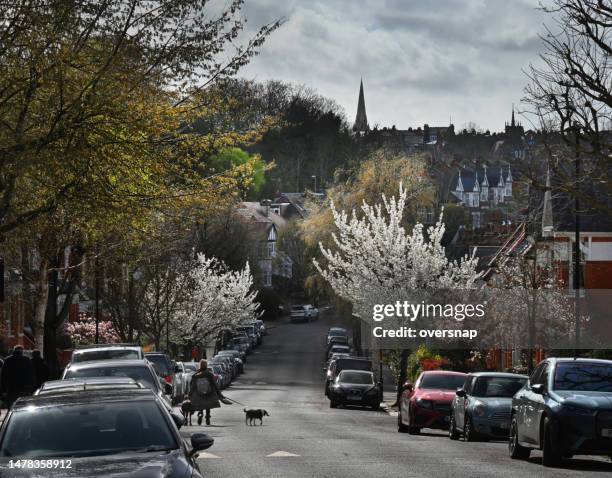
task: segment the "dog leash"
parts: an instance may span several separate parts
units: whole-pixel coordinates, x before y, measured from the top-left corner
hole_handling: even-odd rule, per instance
[[[242,406],[247,406],[242,403],[236,400],[230,398],[226,396],[223,397],[223,398],[230,401]]]

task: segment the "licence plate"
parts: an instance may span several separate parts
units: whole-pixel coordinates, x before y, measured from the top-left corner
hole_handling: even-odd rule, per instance
[[[603,428],[601,431],[602,438],[603,437],[612,437],[612,429],[608,428]]]
[[[347,399],[350,400],[358,401],[362,399],[361,398],[360,396],[348,396]]]

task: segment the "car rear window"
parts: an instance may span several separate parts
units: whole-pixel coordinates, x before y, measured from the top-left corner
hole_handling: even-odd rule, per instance
[[[131,349],[103,349],[101,350],[91,350],[77,351],[73,352],[71,361],[74,363],[79,363],[87,361],[109,360],[118,359],[128,359],[133,360],[142,358],[137,350]]]
[[[466,378],[465,376],[450,374],[425,374],[422,378],[419,387],[426,389],[455,390],[463,386]]]
[[[144,364],[141,366],[110,366],[90,367],[79,369],[68,369],[64,375],[64,379],[71,379],[76,378],[80,379],[87,378],[112,377],[128,377],[140,383],[148,388],[156,390],[158,388],[155,384],[156,377],[153,376],[149,368]]]
[[[601,392],[612,392],[612,364],[589,362],[562,362],[557,364],[554,379],[554,390],[592,391]]]
[[[152,400],[137,400],[126,402],[116,402],[69,405],[37,408],[33,410],[20,410],[13,413],[6,427],[6,431],[0,449],[0,457],[30,457],[34,458],[102,456],[133,450],[143,451],[168,450],[178,448],[178,444],[158,405]]]

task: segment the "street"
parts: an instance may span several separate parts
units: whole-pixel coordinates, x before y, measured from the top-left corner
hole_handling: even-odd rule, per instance
[[[331,409],[323,393],[322,371],[326,332],[331,325],[341,325],[324,318],[314,323],[289,324],[282,320],[272,326],[262,345],[249,357],[246,372],[223,394],[249,407],[266,409],[271,416],[264,419],[263,426],[245,426],[243,406],[233,405],[213,410],[211,427],[183,427],[184,436],[202,428],[216,439],[214,446],[201,455],[199,462],[204,475],[214,477],[244,476],[255,477],[354,477],[358,476],[417,477],[516,477],[549,476],[553,477],[610,476],[612,464],[598,459],[575,459],[565,463],[563,468],[545,470],[540,463],[540,453],[536,451],[527,463],[508,459],[506,442],[452,442],[443,432],[426,430],[419,436],[397,433],[396,414],[385,411],[374,412],[364,409]]]

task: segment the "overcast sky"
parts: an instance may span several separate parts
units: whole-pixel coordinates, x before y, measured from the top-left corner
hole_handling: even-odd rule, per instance
[[[537,9],[537,0],[247,0],[244,11],[250,30],[282,16],[288,20],[266,43],[260,56],[241,72],[241,76],[259,80],[278,79],[307,85],[327,97],[332,98],[343,107],[351,124],[356,114],[359,80],[363,77],[367,114],[370,125],[406,127],[424,125],[447,125],[450,117],[457,128],[471,121],[490,131],[500,131],[510,116],[511,104],[520,102],[527,79],[522,70],[537,60],[542,46],[538,35],[549,18]]]

